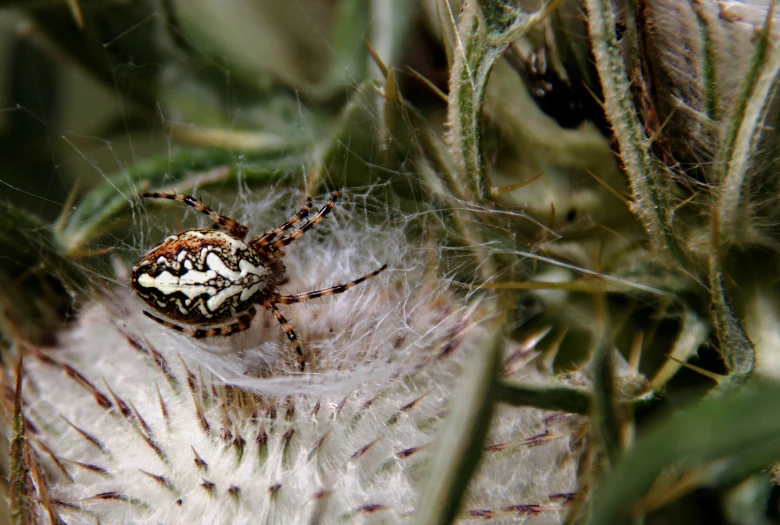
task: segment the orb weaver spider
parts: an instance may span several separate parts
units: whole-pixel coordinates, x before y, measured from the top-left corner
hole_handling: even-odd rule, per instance
[[[168,193],[143,193],[144,198],[173,200],[192,207],[211,218],[216,223],[212,228],[188,230],[171,236],[149,251],[132,270],[131,283],[133,289],[148,305],[174,322],[163,319],[147,311],[143,313],[162,325],[197,339],[209,337],[230,336],[248,329],[257,312],[254,305],[260,305],[273,314],[296,351],[301,372],[305,369],[306,360],[294,330],[276,305],[300,303],[316,298],[343,293],[356,285],[381,273],[387,265],[346,283],[315,291],[290,295],[281,295],[276,287],[287,282],[281,251],[315,226],[331,212],[340,192],[335,190],[327,203],[308,219],[312,206],[310,197],[305,206],[279,227],[244,242],[249,229],[235,220],[212,210],[191,196]],[[178,322],[195,327],[181,326]]]

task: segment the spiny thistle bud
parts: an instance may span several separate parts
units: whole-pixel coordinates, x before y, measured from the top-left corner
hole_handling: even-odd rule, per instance
[[[220,340],[195,340],[160,326],[142,315],[143,304],[128,291],[126,270],[119,269],[120,282],[82,312],[74,328],[62,336],[56,349],[33,349],[25,361],[21,397],[25,427],[24,461],[28,468],[27,506],[42,522],[183,523],[326,523],[368,520],[401,522],[412,518],[419,503],[419,479],[442,437],[437,434],[468,356],[480,352],[487,341],[505,336],[488,331],[480,321],[492,314],[492,304],[454,291],[435,269],[436,250],[408,240],[403,221],[391,208],[384,209],[386,220],[374,225],[361,219],[365,211],[379,212],[381,205],[369,197],[347,196],[349,201],[284,257],[293,287],[304,289],[342,280],[359,268],[375,267],[378,260],[387,263],[390,270],[346,293],[287,310],[311,359],[307,372],[299,373],[292,351],[271,316],[258,316],[248,332]],[[473,481],[463,508],[464,518],[547,516],[557,522],[575,490],[582,422],[577,416],[523,408],[501,408],[491,427],[480,471]],[[536,357],[533,340],[526,345],[509,344],[505,372],[542,386],[553,378],[525,365]],[[263,223],[277,207],[269,197],[243,211],[250,224]],[[285,194],[286,203],[298,200]]]

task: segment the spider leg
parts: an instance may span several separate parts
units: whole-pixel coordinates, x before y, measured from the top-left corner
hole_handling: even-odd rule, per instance
[[[243,240],[247,233],[247,227],[243,225],[231,218],[212,210],[206,206],[199,200],[187,195],[179,195],[172,193],[161,193],[156,192],[152,193],[144,193],[143,198],[164,199],[178,201],[194,208],[204,214],[209,216],[216,224],[216,227],[224,230],[239,239]]]
[[[157,317],[147,311],[142,311],[146,316],[169,328],[183,333],[197,339],[209,337],[229,336],[247,330],[256,314],[256,309],[251,306],[247,312],[238,317],[237,321],[228,325],[219,326],[214,328],[198,329],[187,328],[170,322]]]
[[[311,197],[307,198],[307,205],[299,210],[295,215],[277,228],[270,231],[255,239],[253,239],[248,243],[251,248],[255,250],[265,250],[267,246],[285,231],[291,228],[296,224],[307,217],[309,214],[313,205]]]
[[[273,314],[281,326],[291,343],[295,345],[295,349],[298,355],[297,356],[299,362],[300,370],[304,372],[305,366],[305,359],[299,342],[293,329],[287,320],[271,300],[267,300],[263,302],[263,306]]]
[[[272,297],[274,302],[282,304],[291,304],[298,303],[321,297],[343,293],[344,292],[360,283],[377,275],[386,269],[386,264],[378,269],[361,277],[347,283],[311,292],[295,294],[296,295],[276,295]]]
[[[287,236],[278,239],[268,244],[264,249],[267,255],[280,250],[302,236],[305,232],[311,229],[319,223],[324,217],[328,215],[334,206],[339,194],[339,190],[334,190],[329,200],[312,218],[308,220],[300,227]]]

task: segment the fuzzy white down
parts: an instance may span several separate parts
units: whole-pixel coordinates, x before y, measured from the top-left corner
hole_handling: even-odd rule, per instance
[[[62,335],[60,347],[47,354],[77,369],[111,400],[109,389],[137,410],[151,430],[150,437],[165,454],[163,461],[141,437],[138,424],[98,405],[88,390],[68,377],[60,367],[32,359],[26,365],[25,401],[29,419],[41,430],[40,437],[74,478],[72,484],[57,471],[48,455],[39,451],[40,462],[46,467],[52,497],[82,506],[80,511],[58,508],[67,523],[162,523],[310,523],[318,515],[322,523],[397,523],[409,519],[414,511],[418,485],[464,361],[486,335],[478,321],[491,314],[488,300],[471,300],[435,272],[436,249],[408,239],[407,219],[387,206],[385,223],[371,226],[365,218],[371,207],[383,206],[367,196],[352,196],[314,231],[297,241],[284,259],[292,282],[284,287],[291,293],[342,283],[387,263],[389,270],[343,294],[285,308],[306,350],[315,353],[314,373],[298,374],[294,354],[271,315],[259,315],[248,332],[220,341],[197,341],[163,328],[140,314],[144,303],[130,295],[128,284],[113,286],[111,298],[86,308],[72,332]],[[466,499],[464,511],[493,511],[491,523],[559,523],[565,514],[562,494],[576,492],[577,451],[575,434],[581,423],[572,416],[551,417],[551,412],[503,407],[497,413],[487,443],[509,445],[502,451],[487,452]],[[291,214],[299,195],[276,194],[261,203],[248,206],[236,217],[248,224],[271,226]],[[178,384],[173,386],[150,357],[131,347],[124,333],[161,352]],[[187,384],[185,367],[207,388],[198,391],[211,432],[205,433],[196,414],[194,397]],[[554,380],[535,369],[514,365],[515,376],[540,385]],[[470,315],[461,326],[463,339],[446,358],[436,358],[468,311]],[[238,403],[225,389],[227,383],[255,393],[254,401]],[[136,499],[137,503],[89,498],[111,491]],[[242,457],[224,434],[226,429],[246,441]],[[64,460],[77,461],[103,467],[111,476],[96,474]],[[68,425],[63,417],[101,442],[102,451]],[[267,457],[260,461],[257,436],[267,432]],[[172,487],[166,488],[139,470],[166,477]],[[192,448],[208,465],[206,472],[197,468]],[[509,506],[539,504],[538,512]],[[167,420],[160,409],[158,388],[167,410]],[[241,489],[236,499],[227,494],[230,486]],[[201,487],[205,480],[215,484],[212,493]],[[549,432],[531,444],[523,440]],[[327,490],[321,502],[313,495]],[[414,446],[424,448],[405,457]],[[281,483],[273,495],[268,489]]]

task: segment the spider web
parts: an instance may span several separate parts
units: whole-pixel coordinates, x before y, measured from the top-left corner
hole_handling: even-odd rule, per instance
[[[446,109],[430,88],[399,67],[409,63],[438,85],[446,83],[446,61],[430,10],[387,1],[372,3],[362,20],[308,1],[248,7],[242,16],[198,2],[172,8],[141,3],[88,14],[88,21],[103,21],[92,56],[72,47],[51,15],[69,15],[65,6],[4,14],[9,29],[28,23],[29,33],[8,43],[13,83],[0,102],[3,129],[10,149],[20,140],[33,151],[15,148],[25,170],[8,170],[0,189],[13,201],[45,217],[61,234],[63,242],[93,283],[100,283],[122,328],[136,335],[160,337],[171,350],[180,344],[224,382],[270,381],[295,367],[279,329],[262,311],[250,332],[224,341],[192,342],[164,331],[139,316],[145,307],[129,291],[127,271],[147,251],[173,232],[210,224],[191,208],[142,201],[140,193],[151,190],[192,194],[250,227],[250,236],[259,235],[291,216],[310,195],[321,204],[335,185],[347,186],[334,213],[287,250],[285,259],[290,279],[282,293],[311,291],[348,281],[388,263],[389,271],[341,296],[283,309],[320,372],[342,370],[348,361],[370,367],[389,358],[366,349],[368,333],[385,342],[403,338],[409,352],[416,345],[408,333],[427,334],[414,326],[405,310],[420,311],[419,305],[443,297],[459,299],[440,319],[451,325],[467,307],[468,293],[449,284],[496,280],[502,275],[484,264],[492,252],[530,258],[557,268],[552,280],[568,280],[582,269],[534,254],[524,233],[542,231],[549,245],[560,236],[555,230],[517,209],[492,210],[445,197],[438,168],[420,159],[421,139],[407,114],[387,102],[382,76],[368,54],[365,39],[369,39],[387,64],[395,64],[401,93],[425,115],[432,131],[439,132]],[[484,227],[479,218],[491,214],[491,231],[476,243],[463,232]],[[519,327],[540,310],[531,304],[514,322]],[[367,370],[347,366],[357,381]],[[584,186],[581,195],[593,203],[595,194]],[[548,195],[529,201],[548,208]],[[389,361],[415,366],[397,355]],[[378,323],[392,311],[394,323]],[[380,290],[403,290],[393,298]],[[618,285],[632,287],[631,280],[615,280]],[[497,147],[487,137],[486,150]]]
[[[75,312],[74,328],[52,355],[133,402],[156,429],[168,428],[157,413],[159,391],[186,422],[167,444],[176,465],[192,470],[190,453],[180,443],[195,443],[202,454],[208,439],[196,443],[189,434],[199,432],[189,397],[168,384],[151,359],[135,354],[128,340],[162,355],[182,384],[190,372],[211,389],[234,385],[263,399],[295,398],[297,430],[319,439],[311,414],[321,398],[334,420],[340,411],[371,421],[348,440],[332,438],[339,457],[355,458],[355,451],[376,439],[386,458],[424,443],[439,421],[468,354],[478,353],[483,321],[493,315],[489,300],[473,296],[463,283],[498,276],[484,268],[452,219],[468,205],[424,192],[437,181],[436,169],[415,157],[419,145],[401,113],[386,111],[380,75],[366,54],[365,37],[389,65],[409,63],[442,87],[446,81],[446,59],[440,64],[414,62],[410,56],[438,49],[425,13],[411,8],[416,2],[378,1],[346,45],[331,36],[337,13],[323,14],[325,2],[300,1],[279,4],[283,14],[264,12],[264,3],[244,4],[246,11],[207,11],[206,1],[176,19],[156,4],[106,17],[97,55],[79,63],[68,48],[61,48],[51,11],[2,15],[7,28],[30,22],[30,33],[12,42],[10,90],[0,94],[0,125],[10,150],[21,125],[32,128],[24,143],[36,146],[30,154],[13,153],[27,169],[36,158],[38,171],[20,170],[15,178],[0,177],[0,193],[51,224],[92,284],[77,290],[89,299]],[[340,295],[281,308],[300,338],[309,368],[300,374],[294,352],[275,319],[261,308],[249,331],[227,338],[196,341],[161,326],[142,315],[146,305],[130,290],[129,271],[142,255],[173,232],[210,225],[207,219],[187,206],[141,200],[143,191],[174,191],[194,195],[211,207],[249,226],[249,237],[262,234],[292,216],[309,195],[321,206],[336,185],[343,187],[337,207],[324,221],[286,249],[284,260],[290,280],[280,292],[299,293],[343,283],[388,264],[386,272]],[[539,501],[571,491],[573,465],[553,469],[541,461],[527,477],[496,465],[478,483],[489,488],[469,505],[494,508],[521,501]],[[104,422],[79,385],[58,386],[58,370],[32,359],[29,380],[42,394],[32,403],[35,410],[87,426]],[[414,494],[405,470],[392,469],[403,483],[389,483],[395,493],[378,497],[359,483],[349,486],[334,513],[379,501],[405,519]],[[399,71],[402,92],[430,118],[431,129],[440,129],[446,109],[428,87]],[[516,239],[518,219],[539,227],[520,211],[505,211],[479,247],[487,253],[525,248],[492,238]],[[510,416],[497,430],[496,443],[520,442],[548,425],[536,410]],[[294,487],[312,488],[309,470],[295,466],[286,480],[287,512],[300,511]],[[102,440],[113,439],[118,461],[111,469],[138,475],[135,457],[124,458],[127,439],[100,430]],[[269,467],[267,471],[248,470],[242,489],[263,490],[279,474]],[[109,485],[86,479],[65,490],[78,499],[102,492]],[[419,19],[403,37],[393,37],[392,18],[404,9]],[[403,420],[396,437],[389,435],[383,412]],[[520,370],[528,349],[512,346],[513,370]],[[256,521],[255,508],[241,506],[236,522]],[[417,401],[427,405],[419,422],[405,415]],[[522,485],[524,490],[505,497],[496,485]],[[549,457],[567,453],[565,439],[550,447]],[[148,500],[161,502],[167,495],[150,484]],[[226,463],[225,483],[237,483],[232,463]],[[176,503],[165,501],[159,512],[180,512]],[[222,416],[217,407],[205,408],[213,424]],[[74,454],[63,444],[63,452],[90,462],[90,452]],[[534,522],[558,522],[555,510]],[[465,214],[466,225],[481,227],[474,215]],[[209,512],[231,514],[229,507],[214,506]],[[53,11],[61,18],[69,16],[64,4]],[[293,455],[302,467],[309,464],[305,455]],[[112,508],[114,523],[128,519]],[[202,22],[196,27],[187,26],[188,15]],[[257,436],[257,428],[242,429],[244,436]],[[254,418],[243,418],[237,426],[255,424]],[[198,515],[188,500],[184,510]]]
[[[11,88],[0,101],[3,131],[12,139],[19,128],[29,129],[27,142],[36,144],[36,176],[10,170],[0,189],[9,199],[52,221],[85,257],[78,265],[103,290],[102,299],[120,329],[206,367],[220,381],[283,395],[302,388],[347,391],[366,381],[380,380],[431,357],[415,353],[435,340],[439,346],[467,306],[461,298],[457,307],[440,309],[427,306],[449,293],[449,279],[432,278],[442,254],[437,238],[459,236],[442,218],[453,211],[423,200],[418,188],[426,176],[411,157],[413,141],[395,134],[399,127],[387,122],[378,71],[367,55],[364,39],[372,39],[377,50],[400,62],[435,45],[422,22],[409,23],[414,30],[403,39],[389,42],[389,30],[375,30],[396,11],[389,1],[377,3],[349,46],[335,42],[330,21],[313,2],[296,2],[280,7],[256,6],[237,27],[234,13],[198,4],[180,11],[135,8],[105,17],[88,12],[105,23],[99,56],[82,60],[69,48],[57,50],[57,26],[48,19],[48,10],[3,14],[2,23],[12,29],[29,23],[30,33],[7,43]],[[290,279],[282,293],[299,293],[343,283],[388,263],[389,271],[341,296],[284,308],[319,374],[303,377],[286,374],[295,367],[293,354],[274,319],[262,311],[247,334],[215,341],[191,341],[165,331],[140,315],[146,306],[131,295],[126,271],[149,249],[177,230],[210,225],[191,208],[143,202],[139,194],[149,190],[169,190],[195,195],[211,206],[249,226],[250,236],[259,235],[291,216],[310,194],[321,205],[334,186],[348,184],[332,215],[288,249],[284,259]],[[449,250],[446,274],[474,261],[467,249]],[[434,106],[430,89],[407,77],[403,83],[422,104]],[[348,107],[323,116],[322,103],[346,97]],[[275,22],[297,18],[307,30],[274,30]],[[274,40],[287,31],[298,47],[294,50]],[[214,21],[191,28],[186,22],[192,19]],[[405,6],[407,16],[422,18],[422,13]],[[106,207],[87,202],[98,194]],[[111,205],[120,211],[100,216]]]

